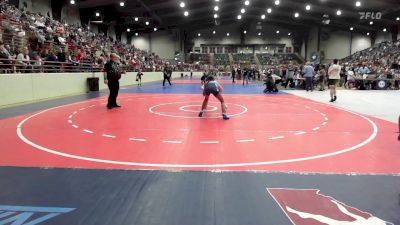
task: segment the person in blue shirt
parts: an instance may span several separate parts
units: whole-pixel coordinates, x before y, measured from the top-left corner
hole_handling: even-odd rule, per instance
[[[201,110],[197,116],[202,117],[207,107],[208,102],[210,94],[212,94],[220,101],[221,105],[222,112],[222,116],[224,120],[228,120],[229,118],[227,115],[227,107],[221,94],[223,90],[222,86],[215,80],[214,76],[210,76],[206,77],[204,85],[203,96],[205,96],[202,106]]]
[[[358,72],[360,75],[369,74],[370,72],[369,68],[365,65],[365,62],[358,70]]]
[[[305,87],[307,92],[309,91],[313,91],[313,78],[315,73],[314,68],[310,62],[307,62],[307,63],[303,70],[304,75],[305,79],[306,87]]]

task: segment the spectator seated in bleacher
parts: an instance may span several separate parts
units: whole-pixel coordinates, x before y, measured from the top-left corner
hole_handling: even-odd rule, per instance
[[[0,41],[0,70],[4,72],[4,73],[8,73],[12,71],[12,58],[10,53],[5,46],[3,42]]]
[[[29,51],[27,47],[23,48],[25,49],[18,49],[18,53],[15,64],[17,72],[22,73],[26,73],[31,72],[32,68],[31,63],[30,65]]]

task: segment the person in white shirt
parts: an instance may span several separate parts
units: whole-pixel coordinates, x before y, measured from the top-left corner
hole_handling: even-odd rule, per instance
[[[19,51],[19,54],[17,55],[16,62],[17,67],[19,71],[19,72],[24,73],[29,72],[28,69],[30,62],[29,51],[27,47],[24,47],[24,49]]]
[[[338,63],[338,59],[334,59],[333,62],[333,64],[329,67],[328,71],[329,83],[328,81],[330,91],[330,95],[331,99],[330,102],[333,102],[337,100],[336,89],[337,84],[340,79],[340,75],[341,67]]]
[[[350,90],[350,85],[351,83],[354,87],[355,83],[354,72],[352,68],[348,68],[350,69],[347,72],[347,81],[345,85],[345,88],[349,88]]]

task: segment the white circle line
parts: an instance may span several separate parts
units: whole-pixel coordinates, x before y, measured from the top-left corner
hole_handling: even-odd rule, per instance
[[[285,136],[275,136],[277,137],[273,137],[267,138],[271,140],[281,139],[285,138]]]
[[[217,144],[220,142],[218,141],[200,141],[200,144]]]
[[[192,102],[174,102],[170,103],[164,103],[156,105],[153,106],[149,108],[149,112],[153,113],[154,114],[168,117],[181,118],[188,118],[205,119],[216,118],[220,118],[223,116],[213,116],[207,117],[189,116],[178,116],[166,114],[164,114],[157,112],[153,111],[154,108],[165,105],[179,104],[194,103]],[[230,117],[238,116],[243,114],[247,112],[248,111],[247,107],[240,105],[232,103],[226,103],[226,105],[234,105],[244,109],[244,111],[239,113],[233,114],[229,114]]]
[[[130,141],[139,141],[144,142],[148,140],[145,139],[133,138],[129,138]]]
[[[355,115],[359,116],[368,121],[371,125],[373,129],[372,133],[367,139],[360,143],[351,147],[340,150],[333,152],[320,155],[298,158],[282,160],[278,160],[262,162],[242,163],[220,164],[190,164],[192,165],[184,164],[165,164],[143,163],[130,162],[109,160],[99,159],[81,156],[74,155],[56,151],[39,145],[31,141],[24,136],[22,132],[22,127],[25,122],[32,118],[36,116],[44,113],[52,109],[63,107],[66,106],[59,106],[53,108],[42,111],[35,114],[31,115],[23,120],[18,124],[16,129],[18,137],[27,144],[33,147],[46,152],[64,157],[77,159],[87,161],[103,163],[112,164],[132,166],[156,167],[169,168],[216,168],[233,167],[254,166],[267,165],[287,163],[297,162],[324,158],[334,156],[356,150],[357,149],[368,144],[377,136],[378,130],[377,125],[371,120],[366,116],[344,109],[340,109],[342,110]]]
[[[103,137],[112,138],[116,138],[116,136],[107,134],[102,134]]]
[[[236,142],[241,143],[249,142],[253,142],[256,140],[254,139],[249,139],[245,140],[236,140]]]
[[[161,142],[165,143],[176,144],[180,144],[183,142],[181,141],[175,141],[169,140],[165,140]]]
[[[197,106],[195,107],[200,106],[201,109],[201,105],[185,105],[187,106],[183,106],[179,107],[179,110],[187,112],[197,112],[197,113],[201,110],[194,111],[196,110],[188,110],[184,108],[190,107]],[[213,109],[211,109],[207,110],[207,109],[203,111],[208,112],[216,111],[218,108],[215,106],[207,106]]]
[[[183,111],[192,112],[197,112],[199,111],[189,110],[184,110],[185,107],[198,106],[202,106],[200,105],[187,105],[185,106],[181,106],[179,109]],[[211,110],[204,110],[209,112],[207,113],[210,114],[220,114],[218,113],[212,113],[212,111],[214,111],[218,108],[214,106],[208,106],[214,108]],[[276,137],[268,138],[271,140],[285,138],[284,136],[282,137],[279,136],[277,139]],[[158,112],[163,115],[168,115],[166,114],[170,112]],[[219,118],[222,116],[218,116],[216,117],[206,117],[209,118]],[[294,134],[296,135],[300,135],[304,133],[298,133],[300,134]],[[88,107],[92,107],[97,105],[92,105]],[[318,112],[320,111],[316,109],[314,111]],[[314,129],[316,128],[312,129],[314,131],[318,130],[319,128],[315,130]],[[129,98],[125,100],[133,100]],[[307,107],[305,108],[311,109],[311,107]],[[165,103],[168,104],[175,104],[173,103]],[[324,125],[327,123],[325,122],[323,123],[326,123],[322,125]],[[210,103],[214,103],[216,102],[212,102]],[[283,103],[287,103],[289,102],[285,102]],[[325,114],[322,116],[326,116]],[[243,106],[242,106],[242,107],[246,108]],[[327,118],[324,119],[327,120]],[[81,108],[84,109],[86,108]],[[108,136],[103,136],[106,137]],[[240,106],[239,104],[238,106]],[[156,107],[155,105],[154,107]],[[77,111],[76,113],[78,113]],[[322,112],[321,114],[323,114]],[[178,117],[180,117],[179,115]],[[196,118],[198,118],[197,116]]]

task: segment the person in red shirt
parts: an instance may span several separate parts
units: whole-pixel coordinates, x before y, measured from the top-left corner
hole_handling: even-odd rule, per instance
[[[86,58],[86,53],[84,49],[82,48],[81,48],[79,53],[77,54],[76,59],[76,60],[80,62],[82,59]]]

